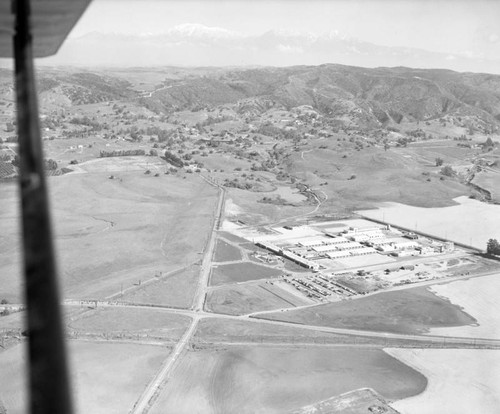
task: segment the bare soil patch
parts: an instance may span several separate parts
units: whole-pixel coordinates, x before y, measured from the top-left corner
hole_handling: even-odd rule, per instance
[[[428,378],[428,385],[424,392],[413,397],[403,399],[392,404],[399,412],[407,414],[465,413],[497,414],[500,403],[500,372],[497,368],[500,362],[498,350],[474,350],[452,349],[445,350],[433,349],[387,349],[388,353],[418,370]]]

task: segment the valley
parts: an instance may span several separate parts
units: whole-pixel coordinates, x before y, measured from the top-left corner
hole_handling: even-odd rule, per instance
[[[496,301],[500,268],[497,256],[485,254],[488,239],[498,239],[500,131],[500,76],[407,68],[360,68],[336,65],[278,68],[137,68],[111,69],[39,68],[38,81],[41,123],[66,329],[74,375],[76,413],[290,412],[333,397],[356,406],[367,399],[390,413],[436,412],[441,405],[438,389],[446,382],[443,372],[461,376],[485,358],[491,365],[499,362]],[[0,272],[2,279],[0,290],[0,369],[8,373],[0,384],[0,404],[10,413],[23,412],[22,373],[25,340],[17,191],[17,153],[11,71],[0,69]],[[464,402],[450,397],[457,390],[464,395],[474,386],[472,406],[485,414],[496,413],[491,396],[497,381],[476,377],[445,388],[450,413]],[[469,361],[467,366],[453,368],[456,357]],[[431,361],[440,361],[440,373]]]

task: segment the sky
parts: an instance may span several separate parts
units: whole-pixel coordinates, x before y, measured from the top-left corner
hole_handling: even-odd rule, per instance
[[[330,63],[367,67],[402,66],[417,68],[442,68],[465,72],[479,72],[500,74],[500,0],[93,0],[64,43],[56,56],[38,60],[39,65],[92,67],[115,66],[272,66],[315,65]],[[193,24],[235,32],[241,36],[228,41],[215,40],[210,43],[201,38],[177,38],[171,36],[171,29]],[[318,36],[336,32],[341,39],[349,39],[342,44],[319,42],[312,44],[302,39],[300,45],[283,37],[271,39],[264,34],[270,31],[307,33]],[[144,34],[158,35],[167,32],[166,37],[149,37]],[[0,67],[11,64],[0,60]]]
[[[270,30],[304,31],[319,34],[335,31],[347,36],[385,46],[404,46],[445,53],[459,53],[468,56],[497,60],[500,56],[500,1],[488,0],[200,0],[94,0],[72,32],[70,37],[77,37],[93,31],[133,34],[146,33],[160,33],[179,24],[196,23],[212,27],[219,27],[251,35],[258,35]]]

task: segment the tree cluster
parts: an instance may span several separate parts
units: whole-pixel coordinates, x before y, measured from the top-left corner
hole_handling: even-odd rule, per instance
[[[175,166],[179,168],[182,168],[184,165],[184,163],[181,158],[178,157],[170,151],[166,150],[163,157],[166,161]]]
[[[119,150],[107,151],[101,150],[100,153],[100,157],[102,158],[107,157],[111,157],[132,156],[142,156],[146,154],[144,150],[140,149],[136,149],[138,150]]]
[[[495,239],[489,239],[489,240],[487,243],[487,254],[494,255],[500,255],[500,243]]]

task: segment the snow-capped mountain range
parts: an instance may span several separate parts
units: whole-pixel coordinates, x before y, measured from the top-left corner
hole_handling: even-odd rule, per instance
[[[199,24],[183,24],[167,29],[161,33],[125,34],[92,32],[82,36],[68,39],[55,57],[41,60],[41,64],[54,65],[58,64],[84,66],[153,66],[157,65],[210,66],[260,65],[271,66],[312,65],[327,63],[336,63],[366,67],[393,66],[404,66],[422,68],[444,68],[462,71],[500,73],[500,60],[490,61],[471,58],[465,55],[446,54],[411,48],[383,46],[345,36],[334,30],[320,35],[308,32],[272,30],[259,35],[248,35],[218,27],[210,27]]]

